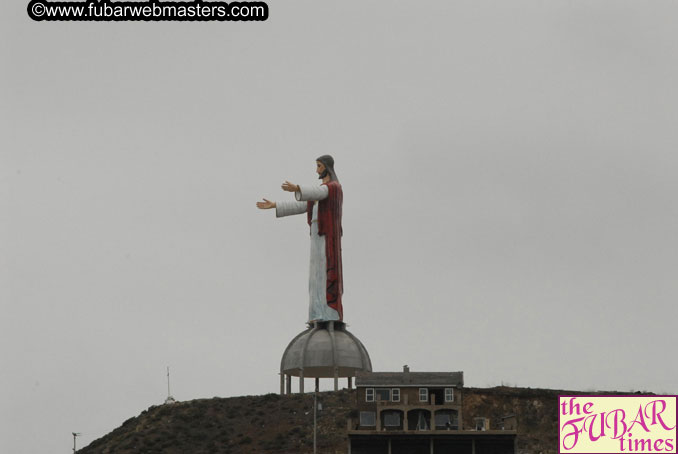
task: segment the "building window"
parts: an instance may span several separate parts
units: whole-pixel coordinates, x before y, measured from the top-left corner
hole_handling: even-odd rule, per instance
[[[428,389],[426,388],[419,388],[419,398],[420,402],[428,402]]]
[[[418,416],[416,430],[429,430],[429,425],[426,416],[427,416],[425,412],[423,411],[418,411]]]
[[[391,390],[387,388],[377,388],[376,391],[376,397],[378,401],[390,401],[391,399]]]
[[[360,425],[363,426],[376,426],[376,416],[375,412],[367,412],[364,411],[360,412]]]
[[[454,395],[453,388],[445,388],[445,402],[453,402],[454,400]]]
[[[458,429],[458,416],[456,411],[446,410],[442,410],[435,413],[435,425],[437,429],[456,430]]]
[[[400,390],[399,388],[395,388],[393,389],[392,390],[392,401],[395,402],[400,402]]]
[[[366,402],[372,402],[375,400],[374,395],[374,389],[372,388],[366,388],[366,395],[365,393],[366,398]]]
[[[399,427],[400,425],[400,413],[396,411],[389,411],[383,413],[384,417],[384,426],[387,427]]]
[[[436,413],[435,416],[435,422],[436,428],[444,428],[450,425],[451,423],[451,418],[449,413]]]

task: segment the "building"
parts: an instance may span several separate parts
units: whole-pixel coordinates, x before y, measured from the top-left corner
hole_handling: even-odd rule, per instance
[[[356,376],[357,400],[354,415],[348,422],[349,454],[515,454],[516,430],[492,430],[488,418],[476,417],[472,426],[463,424],[463,372],[411,372],[405,365],[402,372],[358,372]]]

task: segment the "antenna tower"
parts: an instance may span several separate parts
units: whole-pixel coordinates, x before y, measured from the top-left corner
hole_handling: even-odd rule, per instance
[[[172,404],[176,402],[175,398],[171,395],[170,390],[170,375],[169,366],[167,366],[167,383],[168,395],[166,401],[165,399],[165,404]]]

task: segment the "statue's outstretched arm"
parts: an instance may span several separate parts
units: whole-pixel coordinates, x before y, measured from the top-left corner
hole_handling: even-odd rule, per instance
[[[276,208],[276,217],[282,217],[306,213],[307,209],[307,203],[298,201],[287,201],[273,202],[263,198],[263,201],[257,202],[256,206],[260,209],[267,209]],[[285,181],[281,186],[284,191],[298,193],[301,189],[298,185]]]
[[[326,199],[328,197],[329,191],[328,187],[326,185],[314,186],[297,186],[298,190],[295,193],[295,197],[297,201],[317,201]]]
[[[289,201],[280,201],[276,203],[276,217],[285,217],[287,216],[303,214],[307,212],[307,202]]]

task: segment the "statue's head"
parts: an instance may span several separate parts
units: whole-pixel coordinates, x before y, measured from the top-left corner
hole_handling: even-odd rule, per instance
[[[329,175],[330,177],[330,181],[339,181],[334,170],[334,160],[332,156],[328,155],[323,155],[316,159],[317,167],[317,172],[319,175],[319,179],[322,179]]]

